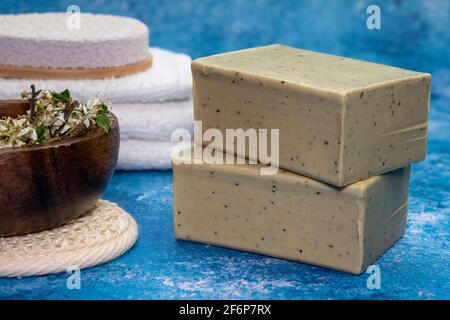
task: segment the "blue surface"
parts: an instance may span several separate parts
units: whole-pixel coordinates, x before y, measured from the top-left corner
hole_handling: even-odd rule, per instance
[[[9,299],[63,298],[98,299],[118,298],[153,299],[191,298],[344,299],[450,299],[450,58],[450,2],[446,0],[428,1],[297,1],[262,0],[144,1],[97,1],[77,0],[77,4],[85,11],[121,14],[137,17],[150,25],[152,29],[151,44],[188,53],[195,57],[223,51],[277,42],[433,73],[433,90],[431,106],[428,156],[426,161],[413,166],[408,223],[405,237],[376,263],[381,267],[381,290],[370,290],[365,286],[368,275],[354,276],[305,265],[229,250],[173,240],[172,222],[172,176],[170,172],[150,172],[116,173],[104,198],[117,202],[135,216],[140,226],[141,236],[135,248],[124,256],[110,263],[82,271],[82,290],[68,290],[66,286],[67,275],[56,275],[23,279],[0,279],[0,298]],[[74,1],[7,1],[0,2],[0,13],[41,11],[61,11]],[[370,31],[365,26],[367,4],[379,4],[382,10],[382,30]]]

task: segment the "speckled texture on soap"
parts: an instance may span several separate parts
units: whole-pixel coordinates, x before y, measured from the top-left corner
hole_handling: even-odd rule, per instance
[[[0,19],[0,62],[4,65],[53,68],[98,68],[122,66],[144,60],[148,55],[149,30],[147,26],[138,20],[124,17],[83,13],[79,16],[79,29],[74,21],[76,15],[69,19],[69,15],[64,13],[47,13],[39,14],[3,15]]]
[[[410,167],[404,168],[349,185],[345,188],[336,188],[309,178],[283,170],[272,176],[260,175],[261,165],[205,164],[200,161],[190,164],[185,151],[182,157],[175,155],[173,159],[174,163],[183,163],[173,166],[174,184],[174,218],[175,238],[215,245],[308,263],[355,274],[360,273],[402,237],[405,227]]]
[[[279,45],[271,45],[216,55],[195,60],[192,64],[194,84],[193,94],[196,121],[201,121],[204,128],[218,128],[225,134],[226,129],[279,129],[280,141],[279,145],[280,167],[337,186],[344,186],[354,182],[423,160],[425,156],[428,123],[428,110],[431,82],[430,75],[372,63],[335,56]],[[250,156],[248,150],[240,156]]]
[[[394,81],[420,76],[420,73],[379,64],[369,63],[363,61],[306,50],[298,49],[281,45],[271,45],[262,47],[216,55],[197,59],[198,63],[215,68],[241,72],[242,76],[247,75],[264,78],[268,80],[273,79],[283,84],[290,82],[294,84],[332,92],[343,93],[378,85],[385,82]]]

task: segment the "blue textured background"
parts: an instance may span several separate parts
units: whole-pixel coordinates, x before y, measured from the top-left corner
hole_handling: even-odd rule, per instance
[[[56,275],[23,279],[0,279],[0,298],[9,299],[63,298],[134,299],[198,298],[339,299],[450,299],[450,105],[450,0],[406,1],[330,1],[269,0],[135,1],[81,0],[75,1],[18,1],[2,0],[0,4],[0,13],[64,11],[69,4],[77,4],[85,11],[127,15],[141,19],[152,28],[151,44],[183,52],[196,57],[224,51],[277,42],[332,53],[433,73],[433,89],[431,106],[428,156],[425,162],[413,166],[410,194],[409,218],[405,237],[376,263],[381,267],[382,285],[381,290],[370,290],[365,286],[368,275],[354,276],[305,265],[244,253],[174,240],[172,228],[172,177],[170,172],[150,172],[116,173],[104,198],[117,202],[135,216],[140,226],[141,237],[134,249],[116,261],[82,271],[82,289],[70,291],[66,287],[66,275]],[[369,4],[379,4],[382,10],[382,30],[370,31],[365,27],[366,9]]]

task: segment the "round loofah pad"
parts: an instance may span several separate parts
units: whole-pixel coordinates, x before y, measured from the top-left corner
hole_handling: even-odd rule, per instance
[[[62,272],[66,272],[68,268],[77,267],[81,269],[97,265],[115,259],[129,250],[136,242],[138,235],[138,227],[134,219],[126,212],[117,205],[100,199],[95,208],[84,216],[64,226],[50,230],[23,236],[0,238],[0,277],[11,277],[41,275]]]
[[[137,63],[144,60],[148,57],[149,30],[146,25],[138,20],[124,17],[98,14],[82,13],[78,15],[69,15],[65,13],[31,13],[33,14],[2,15],[0,21],[0,65],[40,68],[80,68],[84,69],[118,67]],[[74,26],[71,22],[76,22]]]

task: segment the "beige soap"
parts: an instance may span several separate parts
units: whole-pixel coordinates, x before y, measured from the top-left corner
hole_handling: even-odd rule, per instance
[[[420,73],[372,63],[278,45],[257,48],[221,54],[196,60],[192,64],[194,91],[195,120],[202,120],[203,129],[216,128],[222,130],[234,128],[279,129],[279,145],[280,167],[337,186],[344,186],[356,181],[387,172],[423,160],[426,152],[428,114],[431,76],[425,73]],[[249,156],[248,151],[244,154],[237,153],[241,156]],[[237,150],[225,150],[234,154]]]
[[[404,235],[407,210],[409,167],[404,168],[352,184],[344,188],[336,188],[300,175],[281,170],[274,176],[260,175],[260,165],[239,165],[193,164],[186,163],[173,166],[174,189],[174,225],[176,238],[237,249],[311,264],[356,274],[361,273]],[[179,161],[182,157],[177,156],[172,159]]]

